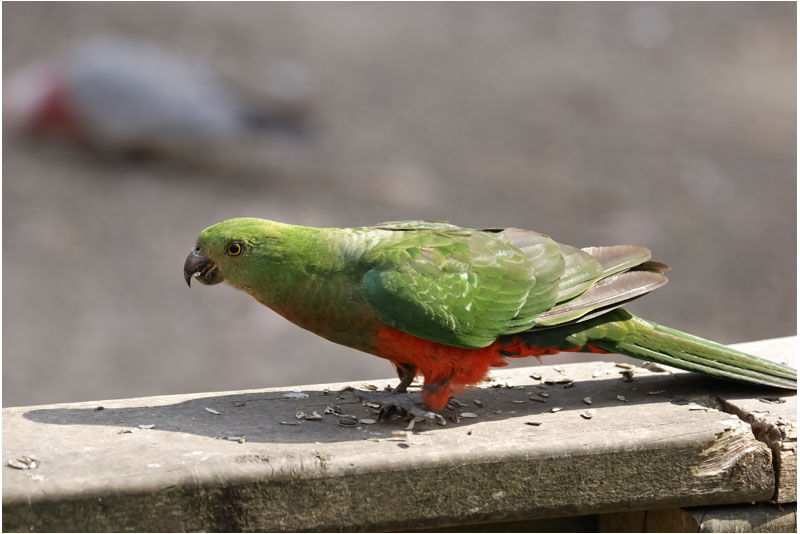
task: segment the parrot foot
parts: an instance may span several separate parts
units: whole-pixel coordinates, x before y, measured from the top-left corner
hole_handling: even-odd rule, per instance
[[[345,391],[350,391],[358,398],[364,401],[380,405],[380,417],[396,412],[422,418],[443,425],[447,424],[441,415],[434,412],[421,409],[415,404],[423,402],[420,393],[397,393],[389,391],[381,392],[360,390],[349,386]]]

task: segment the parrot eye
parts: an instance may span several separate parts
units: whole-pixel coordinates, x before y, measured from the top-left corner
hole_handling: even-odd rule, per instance
[[[232,242],[227,245],[226,250],[226,254],[230,256],[236,256],[242,253],[244,249],[243,245],[238,242]]]

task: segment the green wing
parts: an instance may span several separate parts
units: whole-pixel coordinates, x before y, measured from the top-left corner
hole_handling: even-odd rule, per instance
[[[417,221],[404,221],[395,223],[383,223],[368,230],[378,234],[389,231],[392,235],[377,240],[365,256],[368,266],[361,285],[367,300],[383,323],[416,336],[453,346],[476,348],[490,345],[499,335],[530,326],[534,317],[553,306],[557,293],[557,283],[564,268],[560,246],[549,238],[532,232],[525,236],[523,251],[502,232],[472,230],[442,223],[428,223]]]
[[[545,235],[515,228],[483,230],[474,230],[440,222],[398,221],[361,229],[370,245],[361,259],[366,263],[362,284],[365,297],[383,323],[418,337],[457,347],[478,348],[489,345],[500,336],[589,319],[613,309],[666,283],[665,265],[649,261],[650,251],[645,248],[626,245],[580,249],[557,243]]]

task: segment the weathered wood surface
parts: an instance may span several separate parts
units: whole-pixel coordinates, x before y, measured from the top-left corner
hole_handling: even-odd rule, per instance
[[[796,503],[786,504],[757,503],[750,504],[687,508],[648,510],[603,514],[597,515],[596,531],[603,532],[684,532],[688,533],[701,532],[797,532]]]
[[[458,398],[466,406],[444,411],[450,417],[467,411],[478,415],[442,426],[418,422],[410,432],[400,420],[341,427],[341,416],[324,413],[327,406],[339,405],[342,413],[372,419],[377,416],[339,388],[363,383],[302,386],[300,398],[288,388],[222,393],[209,393],[3,409],[3,527],[5,531],[36,530],[88,531],[107,530],[393,530],[642,509],[766,501],[776,493],[776,476],[787,473],[784,459],[777,474],[773,467],[774,443],[761,442],[741,417],[721,410],[727,403],[749,409],[744,400],[753,401],[762,419],[796,404],[794,394],[725,382],[678,371],[663,373],[636,368],[632,382],[625,381],[613,363],[589,361],[555,368],[546,366],[492,372],[496,380]],[[756,353],[781,359],[794,358],[796,338],[769,341],[769,354],[758,344]],[[7,466],[27,456],[36,458],[36,469],[17,469]],[[297,411],[321,414],[320,420],[297,419]],[[543,382],[573,377],[572,387]],[[581,416],[587,409],[597,410],[590,420]],[[372,381],[378,388],[395,381]]]

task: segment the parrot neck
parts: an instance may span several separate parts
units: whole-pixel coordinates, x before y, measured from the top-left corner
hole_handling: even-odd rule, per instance
[[[341,245],[346,236],[340,236],[337,229],[313,228],[288,225],[282,229],[283,236],[279,243],[270,248],[270,255],[255,263],[260,267],[257,273],[249,273],[244,283],[229,280],[230,284],[247,292],[257,300],[299,326],[337,343],[364,350],[368,347],[378,325],[360,290],[361,273],[348,261]]]

